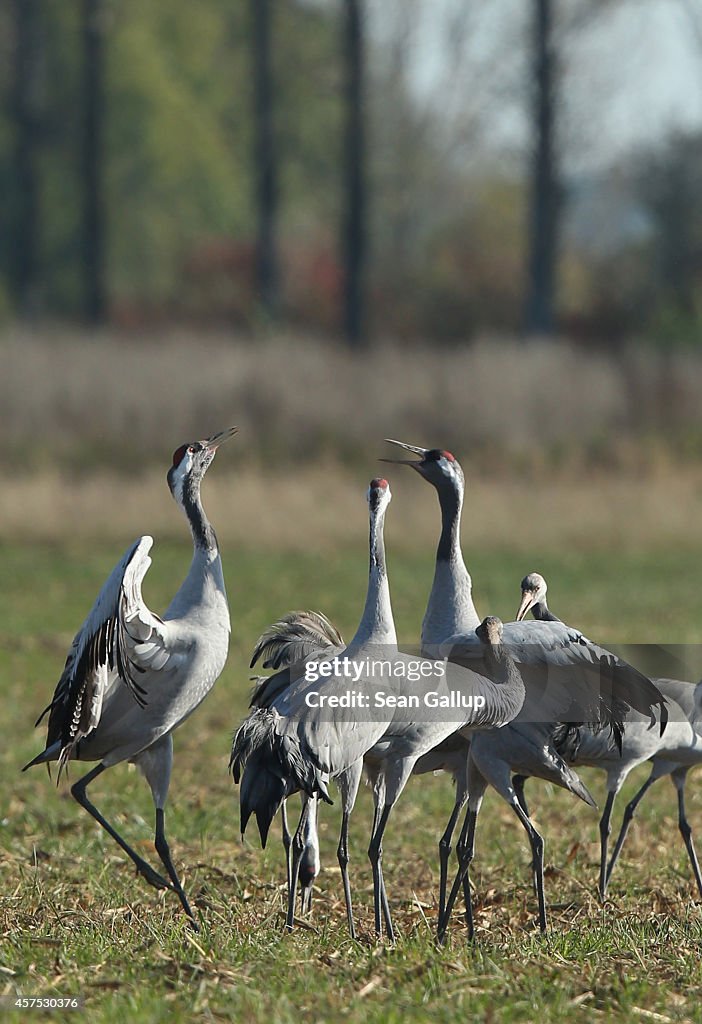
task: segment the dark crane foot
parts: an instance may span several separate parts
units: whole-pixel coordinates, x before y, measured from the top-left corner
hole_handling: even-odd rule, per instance
[[[147,883],[157,889],[165,889],[174,890],[174,886],[161,875],[152,868],[147,862],[140,860],[136,865],[136,874],[144,878]]]

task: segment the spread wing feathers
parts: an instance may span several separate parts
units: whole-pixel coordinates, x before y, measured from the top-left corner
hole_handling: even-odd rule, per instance
[[[141,594],[141,583],[152,561],[148,555],[153,543],[152,537],[143,536],[130,547],[110,575],[100,592],[93,608],[74,638],[52,700],[37,721],[36,726],[49,712],[47,749],[59,741],[59,774],[80,740],[99,725],[104,698],[110,683],[117,678],[122,680],[140,706],[145,707],[145,690],[137,678],[146,671],[162,669],[168,660],[164,623],[146,607]]]
[[[259,660],[263,659],[263,668],[277,670],[285,666],[301,662],[312,655],[333,647],[345,647],[344,642],[338,630],[322,613],[311,611],[291,611],[268,627],[258,639],[251,658],[250,668],[254,667]]]
[[[526,687],[526,699],[519,717],[522,721],[587,724],[594,730],[609,728],[620,749],[625,716],[631,708],[649,717],[652,725],[656,722],[655,708],[659,711],[661,734],[667,721],[665,698],[651,680],[626,662],[588,640],[582,633],[561,622],[535,622],[505,623],[502,642],[518,666]],[[469,635],[452,637],[442,645],[442,653],[450,652],[455,642],[462,657],[481,644],[477,637]]]

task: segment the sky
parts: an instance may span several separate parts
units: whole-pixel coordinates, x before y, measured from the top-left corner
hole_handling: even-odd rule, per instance
[[[610,0],[601,13],[564,38],[563,67],[567,100],[565,134],[571,157],[582,169],[614,162],[630,149],[654,143],[678,127],[702,127],[702,0]],[[508,147],[521,145],[526,138],[525,41],[532,4],[524,0],[490,0],[489,4],[470,3],[466,0],[367,0],[370,32],[383,49],[401,30],[407,33],[411,84],[420,102],[434,106],[438,117],[455,115],[461,105],[483,111],[482,129],[489,144]],[[557,0],[561,10],[572,9],[580,0]],[[456,43],[463,56],[461,65],[455,55]],[[694,33],[691,13],[695,17],[699,35]]]

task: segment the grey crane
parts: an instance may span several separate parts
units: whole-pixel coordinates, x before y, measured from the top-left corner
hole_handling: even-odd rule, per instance
[[[545,932],[547,926],[543,880],[543,840],[532,824],[523,793],[523,778],[533,776],[553,781],[595,807],[592,797],[558,750],[558,735],[568,735],[574,725],[588,724],[596,734],[608,723],[615,748],[621,749],[625,715],[640,709],[650,731],[658,721],[664,730],[668,712],[663,694],[651,681],[615,656],[590,643],[586,638],[552,619],[545,622],[505,624],[504,635],[509,638],[508,648],[525,680],[526,696],[522,711],[507,728],[492,736],[474,736],[468,758],[468,810],[459,845],[459,867],[438,934],[443,940],[458,889],[464,882],[474,855],[475,827],[484,789],[489,782],[513,808],[527,832],[531,846],[534,884],[538,900],[540,929]],[[533,625],[548,626],[553,631],[536,645],[534,634],[519,627]],[[470,637],[448,641],[445,647],[450,652],[455,644],[473,642]],[[522,785],[515,787],[509,776],[513,771]],[[468,914],[468,928],[472,935],[472,918]]]
[[[251,776],[246,774],[247,761],[252,756],[256,759],[256,732],[267,710],[278,715],[278,706],[295,698],[305,664],[331,660],[335,657],[363,657],[364,651],[396,644],[393,616],[388,614],[389,597],[384,558],[383,527],[384,517],[391,495],[387,480],[371,480],[367,496],[369,511],[369,573],[366,600],[359,625],[350,645],[346,646],[338,632],[321,613],[289,613],[262,634],[253,653],[251,666],[263,657],[263,666],[281,669],[273,676],[261,681],[251,702],[253,711],[234,737],[230,762],[235,781],[241,781],[242,835],[251,812],[256,814],[262,843],[265,847],[272,814],[268,805],[254,807],[253,800],[261,802],[265,796],[256,785],[250,802]],[[315,828],[318,792],[299,786],[303,797],[303,806],[297,831],[291,845],[285,810],[286,791],[279,800],[283,814],[283,833],[288,865],[288,904],[287,927],[293,927],[295,888],[300,871],[307,869],[308,876],[318,871],[318,841]],[[360,757],[332,774],[342,795],[342,825],[337,853],[342,875],[350,934],[355,935],[348,869],[348,828],[362,773],[362,761]],[[271,798],[275,802],[279,795],[274,792]],[[313,877],[304,880],[311,886]]]
[[[382,839],[391,813],[418,759],[461,727],[490,728],[502,725],[516,715],[524,698],[524,686],[510,659],[484,652],[494,639],[495,624],[484,625],[478,633],[479,643],[457,662],[450,664],[415,658],[397,651],[386,571],[381,516],[371,517],[371,566],[377,572],[377,585],[369,589],[363,624],[343,655],[358,664],[366,663],[366,672],[357,683],[371,697],[375,682],[373,665],[381,662],[389,667],[382,680],[393,700],[369,716],[324,716],[305,702],[310,687],[304,680],[288,686],[270,708],[252,712],[236,734],[231,758],[236,776],[241,775],[242,828],[251,813],[256,813],[263,837],[283,797],[300,788],[310,796],[317,792],[327,801],[326,777],[340,778],[352,768],[354,775],[354,800],[362,762],[373,784],[375,811],[369,854],[373,870],[375,929],[380,934],[383,922],[389,939],[395,939],[382,872]],[[406,699],[406,687],[402,685],[421,664],[434,671],[444,696],[452,692],[461,694],[461,707],[445,713],[418,716]],[[374,481],[369,492],[371,509],[378,504],[384,511],[390,496],[386,481]],[[324,680],[324,693],[327,699],[349,689],[344,675],[334,674]],[[369,644],[368,618],[386,623],[387,642]],[[304,813],[292,844],[299,852]],[[345,802],[342,832],[348,825]],[[293,883],[297,879],[293,860]]]
[[[585,727],[565,731],[556,741],[559,751],[571,765],[597,767],[606,772],[607,797],[600,822],[600,852],[599,895],[604,901],[612,871],[619,856],[632,820],[639,803],[652,784],[659,778],[670,775],[677,792],[679,829],[684,841],[699,893],[702,899],[702,879],[690,827],[685,810],[684,789],[688,771],[695,764],[702,762],[702,728],[698,722],[702,705],[702,685],[673,679],[658,678],[653,681],[667,701],[668,722],[664,734],[650,729],[647,717],[635,712],[625,715],[621,751],[607,734],[593,732]],[[629,773],[640,764],[647,760],[652,762],[651,774],[625,808],[621,829],[608,865],[608,842],[611,831],[611,817],[615,800]],[[521,618],[530,611],[540,621],[559,621],[547,604],[547,582],[541,574],[534,572],[523,578],[521,585],[521,600],[517,616]]]
[[[297,610],[287,613],[264,630],[256,643],[249,666],[253,669],[260,660],[264,669],[274,669],[277,675],[256,677],[256,684],[250,700],[250,707],[266,707],[291,683],[291,673],[278,670],[289,669],[323,653],[328,659],[341,654],[346,646],[341,634],[322,612]],[[321,869],[319,842],[317,831],[318,796],[309,798],[303,793],[303,803],[311,799],[303,837],[303,850],[300,858],[299,875],[302,914],[308,913],[311,909],[313,885]],[[288,825],[286,803],[285,799],[281,806],[282,833],[286,856],[288,888],[292,877],[292,839]],[[347,909],[351,915],[349,902]]]
[[[36,724],[49,712],[46,748],[23,768],[58,761],[58,776],[71,759],[99,763],[70,787],[73,796],[112,837],[135,864],[137,870],[152,886],[174,890],[195,930],[198,926],[173,864],[165,834],[164,812],[170,780],[173,751],[172,733],[205,699],[224,667],[229,647],[230,619],[218,542],[200,500],[200,485],[219,445],[237,431],[236,427],[177,448],[166,478],[172,495],[189,520],[194,549],[190,570],[162,618],[150,611],[141,594],[142,583],[151,562],[152,537],[143,536],[130,546],[107,580],[89,614],[75,636],[52,700]],[[88,799],[86,788],[108,768],[125,761],[138,765],[150,787],[156,811],[155,848],[166,870],[169,882],[140,857]]]
[[[466,633],[476,629],[480,621],[472,596],[472,579],[464,561],[460,539],[461,514],[465,491],[465,479],[462,468],[451,452],[440,449],[425,449],[392,439],[384,440],[416,455],[418,459],[381,459],[390,464],[408,465],[436,489],[441,511],[441,531],[436,553],[434,577],[421,627],[421,653],[428,657],[436,656],[441,644],[450,636]],[[445,740],[416,763],[413,773],[420,774],[442,770],[451,775],[455,788],[454,804],[446,828],[439,841],[440,884],[439,889],[438,922],[442,921],[445,911],[448,871],[452,837],[460,814],[468,799],[467,776],[467,762],[470,740],[466,734],[457,733]],[[470,896],[466,879],[465,896],[466,915],[470,913]]]
[[[650,708],[663,702],[660,694],[646,677],[560,622],[550,622],[548,635],[542,623],[514,623],[504,625],[504,642],[520,668],[530,696],[516,721],[500,731],[499,737],[481,737],[476,759],[467,763],[475,779],[476,802],[469,810],[459,844],[459,859],[470,862],[464,843],[471,842],[470,819],[474,814],[473,829],[481,801],[478,762],[484,767],[487,778],[513,806],[513,793],[504,786],[504,764],[497,770],[501,752],[515,758],[515,764],[532,763],[546,779],[555,779],[590,803],[592,799],[547,738],[562,716],[575,721],[609,722],[620,739],[622,710],[627,706],[639,707],[651,716]],[[443,518],[433,585],[422,634],[423,645],[438,644],[439,653],[451,656],[456,647],[478,642],[471,624],[477,618],[472,599],[472,581],[463,561],[460,545],[460,522],[464,491],[464,474],[456,457],[442,449],[428,449],[386,439],[420,458],[387,461],[407,463],[436,488]],[[450,839],[466,792],[460,785],[461,775],[457,775],[456,803],[441,843],[440,935],[445,933],[451,909],[442,911]],[[531,823],[523,821],[532,846],[541,927],[545,928],[545,905],[538,867],[544,844]],[[464,622],[453,637],[441,636],[448,623]],[[472,929],[468,886],[464,887],[468,925]],[[524,736],[524,723],[534,719],[536,726],[531,735]],[[453,892],[453,904],[458,879],[466,880],[468,872],[459,870]],[[514,793],[521,812],[527,815],[522,804]],[[545,701],[546,686],[550,691],[549,703]],[[465,780],[470,793],[470,779]]]
[[[649,758],[652,763],[651,774],[625,808],[621,828],[609,864],[602,894],[604,898],[611,875],[624,843],[630,825],[639,803],[652,784],[660,778],[669,775],[677,793],[678,811],[678,826],[686,848],[699,894],[702,900],[702,876],[693,840],[692,831],[686,815],[684,793],[688,773],[691,768],[702,762],[702,683],[694,684],[678,680],[658,679],[656,683],[671,707],[669,726],[655,755]],[[631,732],[641,732],[641,726],[638,722]],[[575,760],[579,762],[580,754],[576,749]],[[629,729],[625,725],[625,741]]]
[[[547,929],[546,907],[544,891],[544,841],[534,826],[522,794],[515,789],[511,777],[512,771],[541,778],[571,792],[592,807],[596,807],[595,801],[577,774],[558,753],[553,742],[553,721],[558,721],[565,709],[573,707],[569,694],[545,694],[542,688],[535,688],[530,680],[526,685],[526,697],[520,714],[502,731],[475,733],[471,739],[467,770],[468,809],[458,846],[459,866],[438,931],[439,942],[444,939],[457,893],[462,885],[466,893],[469,867],[474,857],[477,819],[487,786],[491,785],[512,808],[527,833],[531,849],[534,888],[537,897],[539,926],[542,931]],[[466,912],[469,936],[473,937],[473,920],[468,889]]]

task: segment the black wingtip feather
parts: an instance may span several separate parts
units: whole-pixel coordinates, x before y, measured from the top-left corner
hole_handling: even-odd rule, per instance
[[[662,737],[667,727],[669,717],[668,712],[667,703],[664,698],[660,705],[660,731],[659,735]]]
[[[261,844],[261,848],[265,849],[272,819],[268,817],[266,813],[259,812],[256,816]]]

